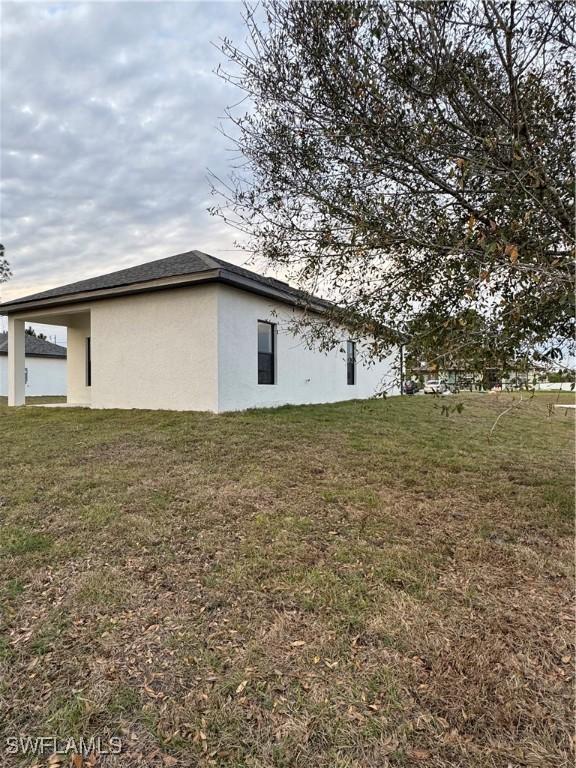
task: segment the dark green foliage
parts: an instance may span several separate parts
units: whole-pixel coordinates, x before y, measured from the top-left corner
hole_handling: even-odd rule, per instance
[[[4,246],[0,243],[0,283],[4,282],[9,278],[11,274],[8,263],[5,257],[5,250]]]
[[[548,374],[548,381],[552,383],[570,382],[573,384],[575,379],[575,375],[573,371],[566,370],[564,371],[552,372]]]
[[[453,414],[461,414],[464,408],[464,405],[461,401],[453,405],[445,403],[441,403],[440,408],[441,415],[449,418]]]
[[[36,337],[40,339],[46,340],[48,338],[47,337],[44,333],[38,332],[32,327],[28,325],[25,329],[25,333],[28,335]]]

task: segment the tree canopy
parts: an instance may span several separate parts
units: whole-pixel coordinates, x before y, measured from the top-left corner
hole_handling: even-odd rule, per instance
[[[0,283],[5,282],[10,277],[11,273],[9,267],[8,262],[5,257],[5,251],[4,246],[0,243]]]
[[[225,39],[221,47],[229,62],[220,74],[248,96],[247,108],[230,108],[228,134],[239,150],[239,161],[228,179],[214,179],[218,202],[212,210],[243,232],[242,244],[338,303],[330,319],[372,329],[381,345],[387,346],[390,328],[417,328],[419,334],[435,334],[443,345],[463,319],[482,315],[497,342],[520,351],[565,343],[574,337],[574,173],[572,138],[574,108],[573,7],[562,0],[413,2],[290,2],[266,0],[257,7],[244,6],[248,37],[242,46]]]

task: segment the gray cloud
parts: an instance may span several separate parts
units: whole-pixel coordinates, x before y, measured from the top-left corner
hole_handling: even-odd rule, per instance
[[[3,300],[195,247],[241,263],[245,256],[231,251],[236,234],[205,211],[210,199],[206,173],[207,167],[223,175],[230,158],[229,143],[216,131],[225,107],[238,96],[212,72],[222,56],[212,43],[225,36],[238,40],[245,37],[239,3],[160,3],[4,3],[2,9],[2,129],[1,140],[3,189],[1,215],[2,237],[15,277],[1,288]]]

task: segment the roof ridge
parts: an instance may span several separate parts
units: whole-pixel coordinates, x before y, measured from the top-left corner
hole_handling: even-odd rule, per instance
[[[230,268],[233,270],[239,270],[247,272],[260,280],[269,280],[295,290],[301,290],[290,285],[287,281],[281,280],[275,276],[265,275],[243,265],[239,265],[214,257],[209,257],[222,268]]]
[[[55,357],[65,357],[67,353],[67,348],[63,346],[31,334],[26,333],[25,336],[25,355],[30,356],[41,355]],[[8,350],[8,336],[7,332],[0,332],[0,354],[4,355]]]
[[[221,267],[220,261],[213,257],[211,255],[201,251],[196,250],[188,253],[193,253],[200,257],[209,269],[213,269]]]

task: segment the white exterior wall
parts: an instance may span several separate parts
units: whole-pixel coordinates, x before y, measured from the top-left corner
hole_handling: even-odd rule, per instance
[[[67,370],[67,403],[90,405],[97,408],[228,411],[288,404],[323,403],[370,397],[383,391],[397,395],[398,389],[394,387],[396,356],[368,365],[363,356],[361,344],[357,344],[356,385],[347,385],[346,348],[347,335],[343,333],[342,344],[328,354],[309,348],[303,339],[295,337],[287,327],[301,311],[269,298],[221,284],[208,284],[169,289],[82,303],[67,311],[59,308],[30,317],[22,313],[22,319],[56,323],[68,327],[68,362],[56,361]],[[258,385],[257,320],[266,320],[276,325],[276,384]],[[91,386],[86,385],[86,337],[91,339]],[[57,391],[47,389],[41,392],[27,388],[26,394],[62,394],[66,389],[60,384]],[[0,357],[0,386],[5,386],[7,362]],[[31,387],[37,377],[30,377]]]
[[[47,396],[66,395],[67,385],[66,358],[36,357],[25,357],[25,365],[27,372],[27,379],[25,387],[25,396]],[[0,396],[8,396],[8,378],[7,355],[0,355]]]
[[[8,391],[8,374],[7,359],[7,355],[0,355],[0,396],[7,397]]]
[[[218,411],[217,286],[205,285],[191,288],[178,288],[94,302],[90,306],[92,371],[91,402],[92,408],[131,408]]]
[[[539,382],[534,385],[534,388],[538,391],[557,391],[572,392],[573,390],[571,382],[560,382],[556,383],[550,382]]]
[[[67,359],[68,363],[67,386],[67,402],[73,404],[91,404],[91,390],[86,385],[86,338],[91,335],[90,322],[90,314],[86,312],[81,314],[69,316],[67,327]]]
[[[296,337],[286,328],[300,310],[295,310],[280,302],[222,285],[219,294],[219,388],[218,411],[240,410],[253,407],[268,407],[290,404],[323,403],[370,397],[386,389],[388,394],[398,394],[399,389],[391,386],[395,377],[396,354],[368,365],[362,354],[361,345],[357,343],[356,385],[347,385],[346,348],[347,335],[343,334],[342,345],[328,353],[308,348],[302,338]],[[257,374],[257,325],[258,319],[276,323],[276,384],[259,386]]]

